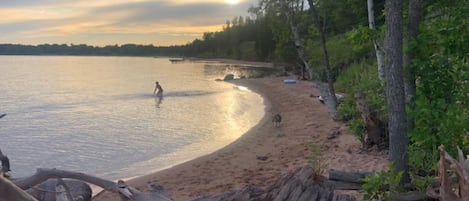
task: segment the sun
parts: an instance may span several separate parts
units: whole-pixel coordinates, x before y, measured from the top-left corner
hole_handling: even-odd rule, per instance
[[[225,0],[225,2],[231,5],[235,5],[241,2],[239,1],[241,0]]]

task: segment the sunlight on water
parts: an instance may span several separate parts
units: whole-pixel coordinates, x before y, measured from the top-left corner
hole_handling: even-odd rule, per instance
[[[133,177],[164,168],[214,151],[232,142],[256,124],[264,115],[263,98],[246,88],[215,80],[224,76],[228,70],[233,71],[233,67],[217,66],[185,62],[172,64],[165,58],[100,57],[0,56],[0,72],[5,75],[0,86],[0,113],[8,113],[0,122],[0,149],[10,157],[14,176],[23,176],[31,174],[38,168],[57,168],[83,172],[111,179]],[[164,89],[163,99],[154,98],[152,94],[155,80],[159,81]],[[250,73],[244,68],[239,74],[245,75]]]

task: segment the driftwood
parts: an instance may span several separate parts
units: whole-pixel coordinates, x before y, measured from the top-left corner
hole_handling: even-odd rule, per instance
[[[77,180],[70,180],[72,179],[63,180],[61,178],[57,179],[49,179],[45,181],[26,190],[29,194],[33,196],[37,199],[43,201],[59,201],[58,197],[63,198],[67,197],[72,200],[82,199],[84,201],[91,201],[92,195],[92,191],[89,185],[83,181]],[[57,188],[62,188],[58,191]]]
[[[70,178],[79,180],[96,185],[108,191],[119,193],[123,198],[128,200],[145,201],[168,201],[173,200],[165,194],[158,192],[152,192],[148,193],[142,192],[132,187],[127,185],[124,181],[120,180],[116,183],[112,181],[107,180],[81,173],[55,169],[38,169],[36,173],[30,177],[12,180],[19,187],[24,189],[28,189],[51,178]]]
[[[373,174],[374,173],[368,172],[348,172],[337,170],[333,169],[329,170],[329,181],[334,187],[334,189],[339,190],[360,190],[363,183],[362,179]]]
[[[427,194],[430,197],[436,198],[442,201],[469,201],[469,158],[465,158],[463,153],[458,147],[458,160],[455,159],[448,154],[445,150],[444,146],[442,144],[439,148],[440,154],[440,160],[438,166],[438,173],[440,182],[439,193],[438,193],[433,189],[428,189]],[[454,173],[458,178],[458,182],[454,182],[450,180],[450,173]]]
[[[0,174],[0,201],[39,201],[21,189],[14,184],[3,176],[3,174]]]
[[[8,157],[6,156],[0,151],[0,160],[2,164],[2,168],[0,172],[0,201],[37,201],[38,199],[34,198],[32,194],[34,194],[42,201],[54,201],[58,198],[68,200],[73,199],[74,201],[82,199],[82,200],[87,201],[91,199],[91,190],[86,182],[99,186],[105,190],[114,192],[120,194],[123,200],[145,201],[169,201],[173,200],[160,188],[158,188],[153,192],[142,192],[132,187],[127,185],[124,181],[120,180],[116,183],[112,181],[107,180],[81,173],[55,169],[37,169],[37,172],[31,176],[23,178],[5,178],[4,176],[6,172],[10,170]],[[63,191],[56,191],[56,188],[63,189],[69,188],[70,192],[69,195],[63,194]],[[61,184],[56,181],[62,178],[75,179],[77,180],[66,180]],[[23,191],[28,189],[28,192]]]
[[[282,177],[265,191],[261,189],[251,186],[247,186],[238,191],[234,191],[218,195],[210,196],[195,199],[191,201],[323,201],[352,201],[356,200],[355,197],[348,195],[336,194],[332,185],[328,183],[326,178],[319,176],[315,176],[312,166],[306,166],[301,168],[300,168],[293,172]]]
[[[56,201],[74,201],[74,199],[70,191],[70,190],[66,184],[62,179],[58,179],[56,187],[55,185],[56,195]],[[80,200],[82,201],[84,200],[83,197],[77,197],[76,201]]]

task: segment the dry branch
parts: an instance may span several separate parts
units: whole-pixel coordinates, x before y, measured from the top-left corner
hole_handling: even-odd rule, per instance
[[[0,201],[39,201],[21,189],[19,188],[14,184],[3,176],[3,174],[0,174]]]
[[[432,189],[428,190],[427,195],[431,197],[436,197],[442,201],[469,201],[469,159],[465,159],[465,158],[461,150],[458,147],[458,160],[455,159],[448,154],[445,150],[444,146],[442,144],[439,148],[440,154],[440,160],[438,166],[438,173],[440,181],[439,193],[437,193]],[[458,178],[458,183],[451,181],[449,175],[451,171],[450,170],[454,172]]]

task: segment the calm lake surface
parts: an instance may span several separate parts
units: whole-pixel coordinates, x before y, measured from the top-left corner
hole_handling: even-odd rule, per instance
[[[214,81],[228,73],[243,76],[259,73],[259,70],[235,67],[225,64],[184,62],[171,64],[167,58],[124,57],[28,56],[0,56],[0,114],[7,113],[0,121],[0,150],[10,158],[13,177],[19,177],[33,174],[37,168],[56,168],[81,172],[109,179],[118,179],[132,177],[163,169],[214,151],[234,141],[260,121],[265,113],[262,97],[249,90],[224,82]],[[155,99],[153,92],[155,79],[159,81],[164,90],[164,99]]]

